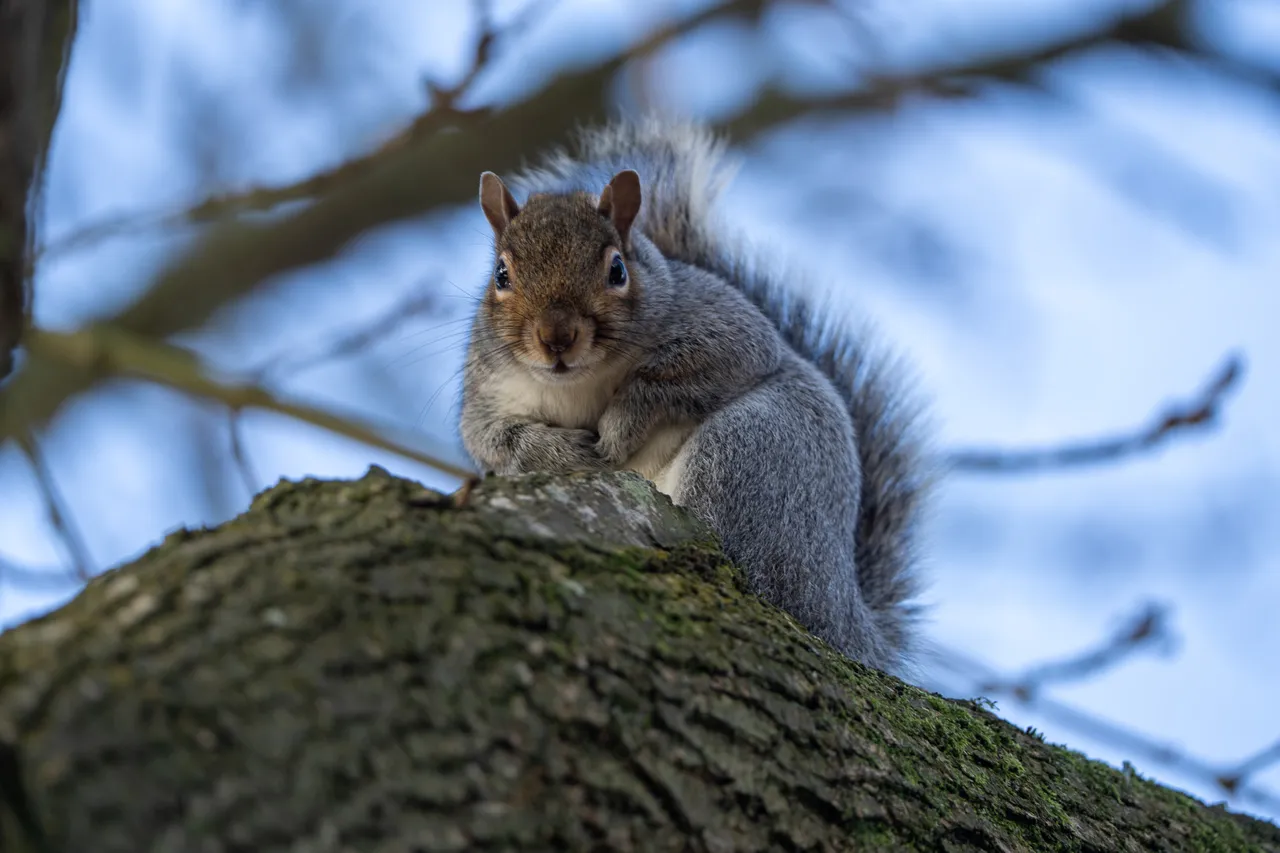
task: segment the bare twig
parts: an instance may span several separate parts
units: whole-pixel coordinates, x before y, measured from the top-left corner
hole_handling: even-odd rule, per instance
[[[1234,794],[1250,777],[1275,764],[1280,763],[1280,740],[1242,762],[1230,771],[1219,776],[1217,782],[1229,793]]]
[[[1230,74],[1264,86],[1277,86],[1277,81],[1265,71],[1221,56],[1209,57],[1189,32],[1187,0],[1166,0],[1143,12],[1122,16],[1100,28],[1066,38],[1037,49],[986,60],[969,58],[955,64],[912,74],[872,76],[864,86],[853,92],[804,98],[770,88],[763,91],[750,108],[724,124],[722,128],[732,139],[747,139],[778,124],[809,113],[895,109],[905,98],[916,95],[943,98],[971,97],[980,91],[982,82],[993,80],[1035,86],[1035,75],[1046,64],[1110,44],[1166,49],[1209,58]],[[489,115],[485,109],[462,109],[457,106],[492,59],[495,45],[512,35],[521,36],[530,23],[558,0],[532,2],[501,30],[486,22],[477,41],[471,64],[457,83],[447,87],[430,80],[424,82],[433,106],[372,152],[293,184],[252,188],[213,195],[192,207],[167,213],[155,212],[126,215],[90,225],[42,249],[40,257],[60,255],[123,232],[139,228],[210,222],[247,212],[268,211],[289,203],[313,199],[375,167],[383,157],[439,130]],[[631,50],[627,58],[642,60],[667,41],[718,17],[740,15],[755,19],[769,5],[767,0],[738,0],[715,5],[654,33]],[[847,14],[839,19],[842,26],[849,25]],[[488,22],[488,13],[482,9],[481,18]]]
[[[1209,59],[1227,73],[1245,81],[1274,88],[1278,81],[1265,71],[1218,55],[1210,56],[1191,34],[1189,0],[1164,0],[1140,12],[1123,15],[1095,29],[1085,31],[1033,49],[1018,49],[993,59],[966,58],[958,62],[917,73],[872,76],[856,91],[807,97],[798,96],[773,89],[764,90],[751,108],[726,123],[724,129],[734,139],[748,139],[778,124],[812,113],[893,110],[910,97],[918,96],[945,99],[974,97],[990,80],[1041,88],[1037,76],[1046,65],[1105,46],[1120,44],[1133,47],[1162,49]]]
[[[300,354],[284,354],[264,360],[261,367],[251,373],[256,376],[279,379],[285,376],[290,376],[354,354],[383,340],[407,320],[434,310],[437,304],[436,294],[425,290],[394,304],[385,313],[350,333],[340,337],[313,351]]]
[[[481,73],[489,68],[496,46],[512,35],[522,36],[534,20],[561,0],[536,0],[500,29],[490,22],[484,23],[469,66],[459,81],[448,87],[429,80],[423,82],[431,100],[431,106],[374,150],[302,180],[286,185],[255,187],[211,195],[195,205],[170,212],[144,212],[113,217],[86,226],[38,251],[37,257],[43,260],[77,251],[101,241],[135,230],[215,222],[246,213],[271,211],[286,204],[317,198],[376,169],[391,155],[443,129],[489,116],[488,109],[463,109],[458,106]],[[637,45],[627,58],[648,54],[666,41],[714,19],[733,14],[759,15],[767,0],[734,0],[713,6],[655,32]],[[621,64],[616,61],[606,64],[612,67]],[[488,13],[482,13],[482,19],[488,21]]]
[[[471,476],[473,471],[435,454],[424,452],[388,438],[380,431],[353,419],[309,406],[283,401],[258,385],[222,383],[207,376],[203,367],[190,352],[164,343],[151,341],[121,329],[100,325],[81,331],[62,333],[33,330],[28,344],[33,356],[64,366],[90,377],[128,377],[142,379],[219,402],[234,410],[256,408],[279,413],[368,445],[392,452],[460,479]]]
[[[229,407],[227,411],[228,415],[228,429],[232,458],[243,483],[249,496],[254,497],[259,491],[258,484],[259,480],[255,474],[244,446],[243,435],[242,410],[237,407]]]
[[[337,186],[367,172],[389,153],[446,127],[484,114],[483,110],[464,110],[458,104],[481,74],[490,67],[495,45],[512,35],[522,36],[534,19],[560,0],[538,0],[522,10],[519,15],[500,30],[488,21],[488,13],[482,10],[481,17],[485,21],[469,66],[457,83],[447,87],[429,80],[423,82],[432,104],[426,110],[372,151],[297,182],[285,185],[254,187],[210,195],[195,205],[167,212],[146,212],[116,216],[83,227],[38,251],[37,258],[45,260],[65,255],[127,232],[187,224],[199,225],[253,212],[268,212],[286,204],[305,201],[322,195]]]
[[[1023,450],[974,450],[954,451],[949,456],[950,470],[970,473],[1017,473],[1101,463],[1154,449],[1176,434],[1212,425],[1216,422],[1222,402],[1243,373],[1243,361],[1239,355],[1230,355],[1203,391],[1192,401],[1171,406],[1149,425],[1132,434],[1081,442],[1054,448]]]
[[[465,96],[481,73],[489,68],[494,46],[512,36],[518,39],[526,37],[529,27],[537,20],[546,16],[560,0],[533,0],[510,21],[500,29],[494,24],[490,0],[473,0],[473,7],[481,23],[481,31],[474,48],[471,62],[459,81],[450,86],[443,86],[429,79],[423,82],[432,102],[432,110],[457,111],[457,102]]]
[[[0,554],[0,583],[26,590],[60,590],[83,583],[82,579],[69,572],[63,567],[50,567],[36,568],[23,565]]]
[[[18,443],[30,462],[51,523],[69,556],[79,581],[88,581],[92,576],[92,560],[82,535],[65,509],[65,505],[34,433],[29,432],[19,437]]]
[[[253,292],[274,276],[331,259],[367,230],[475,197],[475,176],[487,168],[500,171],[517,167],[529,152],[561,141],[574,126],[599,119],[605,112],[611,80],[627,59],[626,54],[583,71],[561,76],[533,97],[517,105],[469,121],[465,130],[431,135],[372,157],[358,175],[341,182],[311,205],[269,223],[231,222],[216,227],[195,249],[169,267],[137,301],[108,322],[113,328],[160,339],[198,327],[216,310]],[[0,438],[47,423],[67,400],[93,386],[93,378],[65,364],[39,363],[33,359],[11,380],[0,406]],[[764,0],[732,0],[665,28],[648,40],[672,38],[720,14],[734,14],[759,6]]]
[[[1275,753],[1280,744],[1273,746],[1231,771],[1224,773],[1218,764],[1192,755],[1170,744],[1161,742],[1143,733],[1050,698],[1042,691],[1018,691],[1019,678],[1002,675],[993,667],[960,652],[935,647],[932,654],[941,672],[949,674],[964,683],[959,689],[951,689],[934,678],[932,688],[956,697],[972,696],[975,691],[987,696],[1006,697],[1035,712],[1046,720],[1067,730],[1127,753],[1133,761],[1168,770],[1219,788],[1227,797],[1273,812],[1280,812],[1280,796],[1260,786],[1246,782],[1249,776],[1278,759]]]
[[[1143,606],[1143,610],[1120,631],[1096,648],[1065,660],[1041,664],[1003,681],[984,682],[978,686],[983,692],[1011,694],[1023,701],[1029,701],[1045,686],[1094,676],[1112,667],[1142,648],[1153,643],[1170,640],[1167,609],[1154,603]]]

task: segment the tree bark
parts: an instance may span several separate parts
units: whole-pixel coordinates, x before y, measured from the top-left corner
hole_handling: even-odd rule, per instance
[[[487,480],[458,508],[451,499],[375,469],[359,481],[282,484],[259,496],[246,514],[214,530],[176,532],[138,561],[100,576],[62,610],[0,635],[0,849],[7,851],[256,851],[635,850],[1280,851],[1280,828],[1215,807],[1045,743],[971,704],[950,702],[843,659],[745,589],[707,531],[632,474]]]
[[[0,0],[0,381],[9,375],[31,307],[27,269],[34,226],[28,219],[28,193],[34,189],[38,197],[39,177],[61,100],[62,81],[76,27],[76,0]]]

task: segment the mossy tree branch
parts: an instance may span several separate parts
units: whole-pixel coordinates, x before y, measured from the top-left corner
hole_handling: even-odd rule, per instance
[[[1235,815],[1038,740],[972,705],[944,700],[839,657],[745,589],[707,531],[632,474],[485,481],[465,505],[376,470],[360,481],[284,484],[258,497],[247,514],[213,531],[176,533],[134,564],[106,573],[62,610],[0,636],[0,752],[8,837],[48,851],[239,850],[806,850],[1266,851],[1280,849],[1280,828]]]

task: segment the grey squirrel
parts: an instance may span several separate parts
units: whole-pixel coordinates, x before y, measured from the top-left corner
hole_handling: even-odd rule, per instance
[[[794,290],[794,272],[773,269],[721,233],[710,209],[729,178],[725,144],[701,125],[650,118],[583,130],[572,150],[558,150],[511,182],[527,198],[522,206],[499,177],[488,171],[481,177],[479,201],[495,237],[492,275],[474,318],[464,372],[460,428],[464,446],[482,470],[502,475],[622,469],[638,471],[672,499],[709,523],[754,590],[846,655],[882,670],[899,671],[912,650],[917,620],[916,529],[933,478],[924,448],[919,405],[889,359],[876,353],[850,329],[823,317]]]

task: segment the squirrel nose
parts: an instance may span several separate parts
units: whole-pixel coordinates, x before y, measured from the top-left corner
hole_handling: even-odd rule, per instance
[[[563,303],[553,303],[542,311],[535,330],[536,339],[547,355],[558,358],[573,346],[579,335],[579,316],[577,312]]]
[[[565,324],[541,323],[536,331],[536,337],[541,346],[549,353],[557,356],[565,352],[575,343],[578,336],[578,331],[576,327]]]

